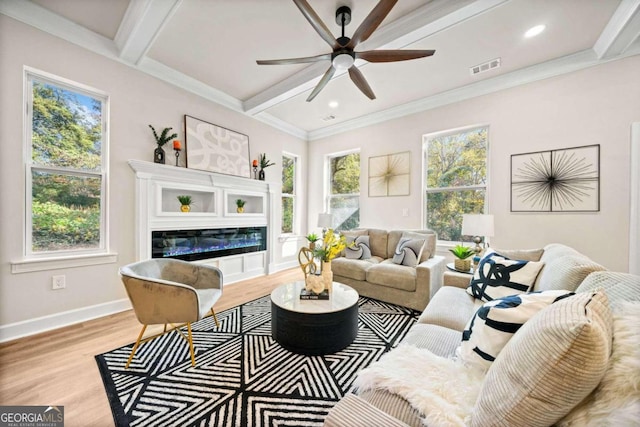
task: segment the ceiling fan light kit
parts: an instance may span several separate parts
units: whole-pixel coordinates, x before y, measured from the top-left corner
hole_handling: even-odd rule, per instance
[[[351,9],[347,6],[341,6],[336,11],[336,23],[341,26],[342,34],[336,39],[306,0],[293,0],[304,16],[314,29],[332,48],[332,53],[308,57],[270,60],[258,60],[257,65],[278,65],[316,62],[331,59],[331,64],[309,96],[307,102],[312,101],[329,82],[337,70],[347,70],[352,81],[369,99],[375,99],[375,94],[360,71],[354,64],[357,58],[369,62],[392,62],[408,60],[431,56],[435,53],[435,50],[377,50],[358,52],[354,50],[359,43],[367,40],[387,16],[398,0],[380,0],[377,4],[356,30],[350,39],[344,35],[345,26],[351,22]]]

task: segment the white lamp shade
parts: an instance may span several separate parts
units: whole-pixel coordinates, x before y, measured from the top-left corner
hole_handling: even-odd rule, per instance
[[[494,216],[486,214],[463,214],[462,229],[461,234],[469,236],[483,236],[490,237],[494,236]]]
[[[332,226],[333,218],[332,214],[326,213],[322,213],[318,215],[318,222],[317,226],[321,228],[331,228]]]

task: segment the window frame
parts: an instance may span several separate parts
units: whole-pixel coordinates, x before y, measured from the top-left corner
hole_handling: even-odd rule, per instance
[[[95,258],[89,264],[98,264],[110,262],[115,262],[115,256],[109,252],[109,199],[108,195],[109,187],[109,116],[110,96],[105,92],[80,83],[29,67],[24,67],[24,95],[25,109],[23,117],[24,122],[23,163],[25,182],[25,198],[24,202],[25,210],[23,217],[23,261],[13,263],[12,268],[14,272],[33,271],[44,269],[36,266],[29,266],[30,261],[41,261],[83,259],[78,265],[87,265],[88,259]],[[53,85],[57,87],[97,99],[101,104],[101,118],[102,134],[100,158],[101,162],[99,170],[94,171],[80,170],[71,168],[38,164],[34,162],[32,158],[33,146],[32,142],[33,106],[33,81]],[[63,250],[34,252],[32,247],[33,241],[32,201],[33,193],[33,182],[32,177],[34,172],[40,172],[90,178],[100,178],[101,182],[100,191],[100,241],[97,248]],[[43,263],[42,266],[49,265],[52,263]]]
[[[484,190],[484,209],[483,213],[489,213],[490,172],[490,124],[476,124],[467,126],[425,134],[422,138],[422,200],[421,204],[422,208],[422,220],[423,228],[429,228],[427,222],[428,218],[427,197],[428,193],[456,192],[474,190]],[[436,138],[449,136],[472,131],[478,129],[486,129],[487,134],[486,139],[486,179],[485,184],[447,187],[439,187],[430,189],[427,185],[428,163],[428,145],[429,141]],[[442,240],[438,237],[437,245],[445,248],[454,246],[460,243],[456,241]]]
[[[353,154],[360,154],[360,172],[362,169],[362,163],[361,150],[357,148],[354,149],[327,154],[325,158],[325,177],[324,181],[325,185],[325,208],[324,212],[331,213],[331,202],[333,198],[343,197],[344,198],[352,198],[358,200],[358,209],[360,209],[360,196],[361,192],[356,193],[332,194],[331,175],[331,159],[338,157],[344,157]],[[361,179],[362,175],[360,174],[358,181],[359,188],[361,189]]]
[[[281,190],[281,210],[282,208],[282,200],[285,198],[292,198],[292,232],[282,232],[283,225],[281,221],[280,236],[290,236],[299,234],[298,213],[298,197],[297,190],[299,186],[299,156],[295,154],[284,151],[282,153],[282,157],[287,157],[293,160],[293,165],[294,169],[293,176],[293,193],[285,193]],[[281,176],[281,180],[283,179],[284,171],[284,161]],[[281,211],[281,219],[285,214]]]

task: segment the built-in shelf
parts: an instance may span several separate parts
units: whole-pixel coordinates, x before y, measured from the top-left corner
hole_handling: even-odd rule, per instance
[[[251,179],[172,166],[137,160],[129,160],[129,164],[136,176],[136,188],[137,210],[136,214],[137,236],[137,256],[139,260],[151,259],[152,231],[171,230],[187,230],[247,226],[267,226],[267,250],[262,252],[224,257],[201,261],[219,266],[225,275],[225,283],[267,273],[273,270],[273,246],[276,240],[275,230],[271,223],[274,216],[279,184]],[[180,212],[180,203],[176,200],[178,195],[191,195],[193,201],[190,212]],[[244,213],[237,213],[235,200],[245,200]]]
[[[211,189],[193,187],[187,190],[184,188],[180,188],[174,184],[156,183],[157,191],[156,199],[158,208],[156,212],[157,216],[169,216],[202,215],[213,216],[217,215],[216,204],[216,191]],[[192,197],[192,203],[190,207],[190,212],[182,212],[180,203],[177,196],[188,195]]]
[[[258,217],[266,215],[266,199],[265,194],[251,192],[232,190],[226,190],[224,197],[225,204],[224,211],[226,216],[240,216],[244,217],[249,216]],[[236,202],[239,199],[245,201],[243,212],[239,214]]]

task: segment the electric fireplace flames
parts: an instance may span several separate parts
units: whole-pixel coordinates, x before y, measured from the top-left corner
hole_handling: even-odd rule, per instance
[[[190,261],[212,258],[244,253],[262,251],[266,250],[266,227],[233,227],[231,228],[184,230],[152,231],[152,258],[173,258]]]

